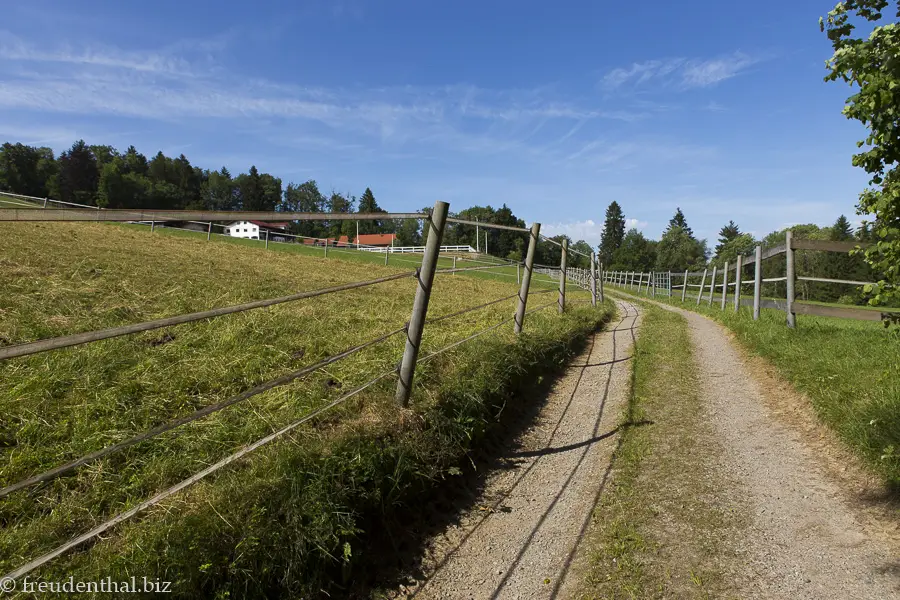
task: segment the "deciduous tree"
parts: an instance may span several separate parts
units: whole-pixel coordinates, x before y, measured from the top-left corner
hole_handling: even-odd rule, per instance
[[[857,144],[865,150],[853,156],[852,165],[863,168],[870,176],[869,187],[859,195],[858,213],[872,218],[872,230],[878,243],[865,251],[866,259],[880,277],[878,284],[872,287],[871,303],[876,305],[900,301],[900,161],[900,130],[897,125],[900,115],[900,25],[889,20],[900,16],[900,3],[883,0],[842,0],[819,24],[833,45],[834,55],[825,63],[828,71],[825,81],[841,80],[857,90],[847,99],[843,112],[846,117],[861,122],[869,130],[866,139]],[[865,25],[862,35],[856,33],[857,25]],[[884,13],[893,4],[890,14]]]

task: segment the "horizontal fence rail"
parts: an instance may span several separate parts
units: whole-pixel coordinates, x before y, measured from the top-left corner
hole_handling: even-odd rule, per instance
[[[725,263],[723,268],[716,267],[702,272],[645,272],[602,271],[601,282],[652,296],[658,295],[661,289],[663,295],[672,296],[672,289],[681,289],[681,302],[688,300],[686,290],[691,289],[699,290],[689,299],[699,305],[701,301],[711,305],[717,292],[722,310],[731,302],[736,312],[740,306],[752,306],[754,320],[759,319],[760,308],[769,308],[786,312],[788,327],[795,327],[795,314],[851,319],[866,321],[884,321],[896,319],[900,312],[891,310],[880,311],[861,307],[828,305],[796,300],[794,296],[794,285],[796,281],[805,281],[854,286],[874,285],[874,282],[821,277],[797,276],[794,269],[794,250],[803,250],[848,253],[856,249],[871,246],[860,242],[794,239],[788,230],[784,243],[767,249],[757,246],[754,255],[737,257],[736,264]],[[787,274],[783,276],[762,278],[761,261],[776,257],[784,254]],[[763,298],[761,294],[761,284],[786,282],[786,297],[782,300]],[[754,278],[743,279],[742,269],[754,264]],[[753,298],[743,298],[741,289],[749,284],[753,286]],[[729,281],[730,274],[735,274],[737,280]],[[728,298],[728,289],[735,295],[733,299]],[[699,278],[699,283],[692,283],[690,278]],[[673,283],[673,278],[680,278],[680,284]]]
[[[415,276],[416,272],[407,272],[361,282],[357,282],[276,298],[256,301],[234,306],[186,314],[129,325],[63,336],[0,348],[0,360],[23,356],[137,333],[226,315],[324,295],[331,293],[354,289]]]
[[[40,208],[0,208],[0,221],[93,221],[116,222],[145,221],[161,222],[170,221],[238,221],[247,220],[276,221],[294,220],[313,221],[339,221],[405,219],[428,219],[430,215],[421,213],[328,213],[257,211],[213,211],[167,210],[103,209],[95,209],[65,209],[47,210]]]
[[[411,278],[418,283],[413,311],[407,324],[303,367],[257,384],[244,391],[129,436],[116,442],[0,488],[0,498],[71,474],[93,462],[154,439],[278,387],[322,371],[326,367],[401,334],[406,334],[406,348],[398,366],[386,371],[256,441],[247,444],[209,466],[132,507],[109,518],[98,525],[7,573],[5,577],[18,579],[67,552],[107,532],[116,526],[291,432],[320,415],[390,377],[397,378],[396,398],[403,407],[409,399],[415,367],[467,342],[514,322],[514,333],[523,331],[524,317],[554,306],[564,311],[566,282],[589,291],[594,305],[603,295],[602,267],[591,254],[591,270],[566,267],[567,244],[563,244],[562,264],[553,268],[536,267],[533,262],[541,224],[536,223],[529,229],[469,221],[447,217],[448,204],[437,202],[431,213],[379,213],[375,214],[274,212],[110,210],[78,205],[70,209],[66,203],[37,198],[16,196],[16,202],[33,203],[26,208],[0,208],[0,221],[101,221],[149,223],[152,230],[158,222],[181,221],[204,226],[209,240],[215,221],[255,220],[361,220],[403,218],[424,219],[430,229],[425,246],[391,248],[348,245],[358,251],[383,252],[390,252],[422,254],[421,263],[416,262],[418,269],[359,282],[355,282],[278,297],[125,325],[22,343],[0,348],[0,360],[12,359],[256,309]],[[479,227],[529,232],[529,246],[524,262],[491,261],[459,257],[459,261],[478,265],[457,267],[457,256],[452,257],[454,268],[436,268],[440,251],[473,253],[471,246],[440,246],[445,222],[472,224]],[[481,271],[514,278],[522,284],[518,292],[443,315],[427,316],[428,302],[434,276],[439,275]],[[515,303],[514,315],[422,356],[418,355],[423,326],[430,326],[505,302]],[[527,309],[528,297],[556,292],[556,288],[531,289],[532,272],[545,273],[558,283],[559,299]],[[279,243],[276,238],[303,237],[260,229],[268,242]],[[327,238],[303,238],[323,241],[325,258],[329,251],[348,252],[331,246]],[[496,273],[496,269],[515,267],[516,273]],[[50,201],[65,207],[48,210]],[[411,365],[412,371],[404,372],[404,365]],[[0,193],[0,199],[12,196]]]

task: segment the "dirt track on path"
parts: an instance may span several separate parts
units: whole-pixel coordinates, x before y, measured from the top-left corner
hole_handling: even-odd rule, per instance
[[[406,597],[421,599],[436,598],[545,598],[566,597],[569,585],[578,586],[577,577],[569,577],[574,552],[586,529],[594,506],[608,477],[622,412],[628,401],[631,351],[640,319],[637,310],[628,302],[619,302],[620,315],[614,326],[594,334],[587,347],[555,384],[536,422],[505,455],[506,467],[488,476],[478,506],[432,541],[427,564],[423,567],[427,579],[406,590]]]
[[[767,391],[755,380],[724,327],[702,315],[656,302],[662,308],[680,313],[687,318],[701,379],[703,398],[725,452],[722,474],[738,481],[752,520],[739,549],[742,566],[733,587],[740,598],[813,599],[873,599],[900,598],[900,536],[895,528],[893,535],[866,526],[866,518],[839,481],[829,474],[816,450],[805,443],[802,435],[773,415],[767,406]]]

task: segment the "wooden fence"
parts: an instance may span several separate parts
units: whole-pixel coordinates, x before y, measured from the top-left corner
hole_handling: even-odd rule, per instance
[[[868,245],[856,242],[793,239],[790,230],[785,236],[785,243],[766,249],[757,245],[752,256],[738,256],[733,264],[726,262],[722,270],[715,266],[700,272],[663,272],[601,271],[602,282],[627,290],[645,294],[654,297],[658,295],[668,297],[677,296],[679,291],[681,302],[694,301],[698,307],[702,301],[711,307],[715,300],[723,311],[730,303],[736,313],[743,306],[752,306],[753,320],[758,320],[761,307],[785,311],[787,327],[795,327],[797,314],[871,321],[886,321],[897,317],[898,312],[874,310],[862,307],[827,305],[795,300],[796,281],[819,282],[855,286],[869,285],[873,282],[817,277],[796,276],[794,258],[794,250],[806,250],[845,253]],[[762,278],[762,262],[781,256],[785,257],[785,277]],[[785,299],[762,298],[762,283],[786,282]],[[754,265],[752,277],[745,278],[744,268]],[[752,286],[752,297],[744,297],[744,286]],[[696,290],[696,295],[689,293],[689,289]]]

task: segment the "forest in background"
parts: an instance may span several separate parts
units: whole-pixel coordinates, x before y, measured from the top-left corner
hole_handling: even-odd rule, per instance
[[[855,230],[843,214],[831,226],[823,227],[813,224],[802,224],[774,231],[759,239],[743,231],[732,219],[720,229],[717,244],[711,250],[706,239],[697,239],[679,207],[659,240],[651,240],[635,228],[625,231],[625,214],[618,202],[611,202],[606,211],[602,241],[599,247],[599,257],[610,271],[651,271],[694,272],[723,267],[727,261],[733,267],[738,255],[753,255],[756,246],[773,247],[784,243],[786,231],[790,229],[795,239],[872,242],[875,236],[869,226],[865,225]],[[876,281],[876,274],[860,254],[797,250],[795,254],[796,275],[859,281]],[[868,297],[861,288],[847,285],[818,282],[796,281],[797,299],[860,305],[868,303]],[[785,276],[785,260],[771,259],[762,262],[763,279]],[[785,282],[764,283],[763,295],[785,297]]]
[[[226,168],[211,170],[192,165],[184,153],[173,159],[160,152],[149,159],[132,145],[123,153],[110,145],[89,145],[80,139],[57,157],[52,149],[8,142],[0,146],[0,190],[20,194],[106,208],[134,208],[180,210],[222,210],[369,213],[388,212],[379,205],[370,187],[359,196],[333,190],[323,194],[315,180],[284,185],[281,179],[251,166],[247,172],[234,175]],[[527,246],[527,233],[480,228],[476,239],[476,226],[448,222],[443,241],[443,245],[470,245],[497,257],[521,261]],[[416,246],[424,243],[421,222],[416,220],[385,220],[359,221],[359,233],[396,233],[398,246]],[[356,236],[356,220],[292,222],[289,229],[295,235],[313,237]],[[504,203],[499,209],[491,206],[473,206],[450,214],[463,219],[524,228],[527,224]],[[553,244],[538,244],[536,263],[557,266],[561,258],[561,249]],[[561,243],[565,238],[572,248],[589,255],[593,249],[587,242],[560,235],[550,238]],[[573,254],[568,262],[571,266],[589,268],[588,258]],[[421,212],[432,209],[429,203]]]

